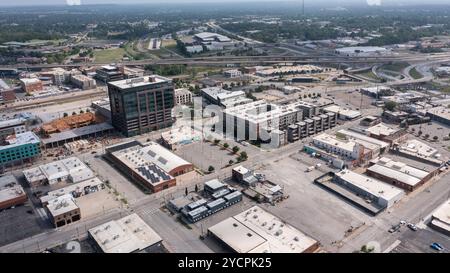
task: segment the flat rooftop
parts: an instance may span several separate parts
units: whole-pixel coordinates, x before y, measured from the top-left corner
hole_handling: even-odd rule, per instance
[[[381,123],[374,126],[368,128],[365,130],[371,134],[379,136],[389,136],[399,131],[399,129],[395,129],[386,125],[382,123]]]
[[[128,165],[134,168],[143,166],[149,163],[153,163],[154,164],[166,172],[170,173],[176,169],[185,166],[192,165],[192,164],[155,142],[149,142],[144,145],[138,142],[133,142],[124,143],[106,148],[108,149],[116,147],[120,150],[113,151],[112,154],[116,157],[124,162]],[[123,146],[127,148],[119,149]],[[126,147],[128,143],[131,146]]]
[[[84,191],[88,186],[89,188],[96,187],[100,187],[103,183],[101,180],[96,177],[85,181],[74,184],[72,184],[66,187],[56,190],[48,192],[47,195],[44,196],[40,198],[41,203],[47,203],[52,200],[59,197],[67,194],[78,193]]]
[[[438,150],[426,144],[415,139],[410,139],[399,145],[399,149],[402,150],[406,151],[410,153],[425,157],[433,157],[438,151]]]
[[[343,170],[335,174],[340,178],[356,187],[361,189],[368,193],[369,193],[378,198],[382,198],[386,200],[390,200],[403,193],[403,191],[395,187],[383,182],[373,178],[347,170]]]
[[[19,197],[24,196],[26,195],[22,187],[18,182],[16,178],[12,175],[7,175],[0,177],[0,203]]]
[[[103,224],[89,230],[90,235],[104,253],[130,253],[140,251],[161,242],[162,240],[160,236],[149,226],[135,213],[132,214],[118,220],[114,220]]]
[[[362,114],[358,111],[353,110],[346,108],[341,107],[337,105],[332,105],[325,108],[324,109],[325,112],[331,112],[337,114],[342,115],[349,118],[353,119],[358,117]]]
[[[251,208],[233,217],[231,217],[209,228],[208,230],[238,253],[301,253],[315,246],[318,242],[274,215],[257,206]]]
[[[34,133],[30,131],[22,133],[19,134],[13,135],[7,137],[6,140],[9,144],[10,145],[0,146],[0,150],[4,149],[8,149],[28,144],[40,144],[40,138]]]
[[[52,216],[54,217],[70,212],[79,208],[74,199],[72,195],[68,194],[62,196],[60,196],[52,200],[48,203],[47,208]]]
[[[157,75],[150,75],[152,76],[147,76],[130,79],[123,80],[111,82],[108,84],[116,87],[120,89],[126,89],[130,88],[139,87],[161,83],[167,83],[172,82],[172,80],[168,78]]]
[[[340,133],[352,138],[357,139],[363,140],[363,141],[371,143],[377,145],[382,148],[386,148],[389,147],[390,144],[386,142],[361,134],[354,132],[347,130],[343,129],[338,131],[338,133]]]
[[[402,162],[396,161],[386,157],[382,157],[370,161],[376,165],[382,166],[398,173],[397,175],[391,177],[401,178],[404,179],[402,178],[410,177],[418,179],[420,181],[426,177],[429,173],[429,172],[424,171],[414,167],[408,165]],[[406,181],[415,181],[411,179]]]
[[[351,153],[353,152],[355,147],[358,144],[352,141],[344,140],[339,139],[335,136],[324,133],[321,134],[313,137],[313,141],[318,141],[334,147],[336,147],[340,149],[345,150]]]
[[[450,199],[446,201],[435,210],[432,215],[433,221],[439,222],[437,224],[437,225],[449,231],[450,231]],[[436,223],[432,223],[435,224],[436,226]]]
[[[71,157],[56,161],[41,165],[41,166],[29,169],[22,171],[27,181],[31,183],[35,181],[46,179],[49,180],[56,180],[59,178],[63,179],[70,176],[74,183],[80,182],[94,177],[94,174],[90,168],[86,166],[86,164],[76,157]]]

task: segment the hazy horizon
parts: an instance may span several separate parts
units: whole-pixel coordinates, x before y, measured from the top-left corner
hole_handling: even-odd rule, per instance
[[[216,3],[243,2],[241,3],[250,2],[301,2],[301,0],[133,0],[129,1],[117,0],[41,0],[37,1],[31,0],[18,0],[11,2],[0,2],[0,6],[33,6],[56,5],[68,5],[68,3],[74,3],[81,1],[81,5],[110,4],[119,4],[123,5],[136,4],[157,4],[182,3],[186,4],[193,3]],[[423,0],[313,0],[315,1],[305,0],[305,5],[312,6],[316,6],[328,4],[333,6],[346,5],[368,5],[368,3],[377,3],[381,1],[381,5],[417,5],[440,4],[450,4],[448,0],[428,0],[425,4]]]

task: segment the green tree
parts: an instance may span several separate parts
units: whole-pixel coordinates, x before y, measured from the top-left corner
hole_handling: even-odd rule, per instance
[[[246,160],[248,157],[247,153],[244,151],[242,152],[241,152],[240,156],[244,159]]]
[[[230,160],[229,163],[229,165],[233,165],[234,161],[232,160]]]
[[[438,136],[434,136],[433,139],[435,141],[437,141],[439,139]]]
[[[219,139],[215,139],[214,142],[215,145],[217,145],[221,142],[220,141]]]
[[[235,153],[235,154],[239,152],[240,148],[236,146],[235,145],[232,149],[233,153]]]
[[[65,112],[63,115],[63,117],[68,117],[68,113]]]
[[[397,103],[392,101],[388,101],[387,103],[386,101],[384,108],[385,106],[385,110],[392,111],[394,111],[397,106]]]
[[[226,150],[227,149],[229,148],[229,144],[228,143],[224,143],[223,146]]]

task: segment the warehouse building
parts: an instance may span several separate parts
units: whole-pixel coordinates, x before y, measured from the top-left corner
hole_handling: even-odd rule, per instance
[[[0,177],[0,210],[23,204],[27,201],[27,196],[24,190],[17,180],[13,175],[8,175]]]
[[[373,201],[381,207],[386,208],[390,207],[397,202],[403,197],[404,193],[403,191],[395,187],[370,177],[353,172],[349,170],[343,170],[335,174],[335,181],[350,190]]]
[[[106,148],[107,158],[113,162],[118,167],[135,181],[139,183],[154,192],[160,191],[176,185],[176,181],[175,177],[189,172],[193,170],[193,165],[168,150],[155,142],[150,142],[145,145],[136,141],[127,142]]]
[[[277,68],[273,68],[263,69],[256,71],[256,75],[262,77],[268,77],[286,75],[307,74],[323,73],[324,69],[320,67],[312,65],[298,65],[296,66],[282,66]]]
[[[86,180],[82,182],[76,183],[60,189],[48,192],[46,195],[41,197],[40,200],[42,205],[45,206],[52,200],[64,195],[70,194],[72,197],[76,198],[99,191],[105,189],[105,186],[101,180],[96,177]]]
[[[225,220],[213,226],[208,229],[208,234],[215,238],[232,251],[238,253],[310,253],[316,251],[319,247],[319,243],[302,232],[288,224],[274,215],[257,206],[254,206],[246,211]]]
[[[71,157],[62,160],[56,161],[23,171],[24,177],[31,187],[35,187],[43,185],[48,184],[52,185],[60,182],[64,182],[77,183],[90,179],[94,178],[94,174],[92,170],[88,167],[79,159],[75,157]]]
[[[404,163],[396,161],[386,157],[380,157],[382,158],[375,159],[370,162],[371,166],[367,170],[367,174],[371,176],[403,189],[411,192],[418,188],[437,174],[438,168],[434,171],[430,172],[424,171],[408,165]]]
[[[93,228],[88,231],[89,237],[95,242],[97,247],[104,253],[122,253],[145,252],[153,247],[160,245],[163,239],[149,226],[135,213],[131,214],[118,220],[114,220]]]
[[[439,122],[446,125],[450,126],[450,110],[448,107],[440,106],[438,107],[437,107],[429,109],[426,110],[426,115],[430,117],[431,117],[432,120]]]
[[[361,115],[362,114],[358,111],[353,110],[341,107],[336,105],[332,105],[324,108],[324,112],[328,113],[330,112],[336,114],[337,118],[343,120],[353,120],[360,117]]]
[[[430,224],[433,228],[449,236],[450,236],[450,199],[448,199],[440,206],[433,212]]]

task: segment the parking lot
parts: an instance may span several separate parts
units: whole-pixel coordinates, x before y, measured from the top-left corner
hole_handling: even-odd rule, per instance
[[[52,228],[50,221],[44,221],[30,206],[28,200],[25,205],[17,206],[14,208],[7,209],[0,212],[0,246],[6,245],[13,242],[44,232]]]
[[[229,151],[222,148],[222,147],[209,142],[197,142],[191,144],[180,146],[176,152],[179,156],[192,163],[197,167],[204,171],[208,170],[209,166],[213,166],[215,170],[219,170],[224,167],[228,166],[230,159],[237,163],[237,155]],[[243,147],[243,146],[227,140],[220,143],[228,143],[230,147],[228,148],[230,149],[234,146],[239,146],[240,150],[239,153],[245,150],[250,157],[249,149]]]
[[[420,141],[424,142],[433,147],[437,149],[441,152],[447,152],[449,151],[448,147],[450,147],[450,140],[443,140],[449,138],[450,127],[436,122],[427,123],[414,125],[409,125],[408,131],[413,135]],[[423,132],[421,136],[417,136],[419,131]],[[435,142],[434,137],[435,136],[439,137]],[[425,138],[428,133],[429,137]]]
[[[435,242],[438,243],[444,247],[443,253],[450,253],[450,240],[447,236],[440,233],[429,228],[424,229],[420,229],[416,231],[409,230],[408,228],[403,226],[401,229],[402,235],[399,240],[401,241],[400,245],[393,249],[391,253],[437,253],[440,252],[430,247],[431,244]]]
[[[268,206],[267,210],[319,241],[326,248],[338,242],[343,239],[348,235],[347,231],[356,229],[371,221],[370,216],[361,211],[356,207],[348,203],[332,194],[313,184],[313,180],[323,174],[327,170],[314,170],[310,172],[304,172],[309,165],[288,157],[269,164],[257,171],[264,173],[269,180],[282,186],[285,193],[289,198],[280,203],[275,206]]]

